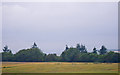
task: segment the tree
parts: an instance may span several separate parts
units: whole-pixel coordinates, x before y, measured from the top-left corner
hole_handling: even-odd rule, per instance
[[[3,48],[3,52],[1,53],[2,55],[2,61],[13,61],[14,59],[14,55],[13,55],[11,50],[9,49],[7,45]]]
[[[79,50],[80,50],[80,44],[77,44],[76,48]]]
[[[25,49],[21,50],[15,54],[15,60],[17,61],[21,61],[24,62],[22,61],[27,62],[34,62],[32,61],[36,62],[40,61],[44,61],[44,56],[45,54],[38,48],[31,48],[29,49]]]
[[[83,45],[81,45],[80,48],[80,52],[83,53],[87,53],[87,50],[85,46]]]
[[[88,62],[89,60],[89,58],[88,53],[79,53],[75,55],[74,62]]]
[[[2,61],[14,61],[14,55],[12,53],[8,52],[2,52]]]
[[[107,62],[112,63],[112,62],[116,63],[120,62],[118,61],[119,57],[119,53],[115,53],[111,51],[105,55],[104,56],[104,61]]]
[[[37,48],[37,45],[34,41],[34,45],[33,43],[32,48]]]
[[[13,55],[11,50],[9,49],[7,45],[3,48],[2,57],[2,61],[13,61],[14,59],[14,55]]]
[[[3,48],[3,52],[10,52],[10,50],[9,50],[7,45]]]
[[[69,49],[67,45],[66,44],[66,49],[64,50],[68,50]]]
[[[93,53],[97,54],[97,51],[95,47],[94,46],[93,50],[92,54]]]
[[[45,61],[50,62],[56,62],[60,59],[59,58],[56,54],[49,54],[45,57]]]
[[[99,51],[100,54],[97,54],[97,51],[95,47],[93,48],[93,52],[89,53],[91,52],[87,52],[86,47],[83,45],[81,45],[77,44],[76,48],[70,47],[69,49],[67,45],[66,46],[66,50],[64,50],[60,56],[58,56],[55,54],[48,54],[48,55],[43,53],[37,46],[35,42],[32,47],[32,48],[27,49],[23,49],[19,51],[15,54],[14,55],[10,49],[9,49],[7,45],[3,48],[3,52],[1,53],[0,54],[2,54],[2,61],[12,61],[27,62],[41,62],[45,61],[50,62],[56,62],[60,61],[67,62],[96,62],[111,63],[119,63],[120,61],[120,53],[116,53],[111,51],[112,52],[107,52],[107,48],[104,46],[103,45]]]
[[[63,51],[61,55],[62,61],[72,62],[73,61],[76,54],[81,52],[77,49],[75,48],[68,48],[70,49],[64,51],[64,53]]]
[[[107,52],[107,48],[104,46],[102,46],[99,52],[100,54],[100,55],[108,53]]]
[[[76,48],[82,53],[87,53],[87,50],[85,46],[83,45],[80,46],[80,44],[77,44]]]

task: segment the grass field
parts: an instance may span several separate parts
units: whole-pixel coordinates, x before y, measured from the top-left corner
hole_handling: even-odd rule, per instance
[[[2,62],[2,72],[5,73],[118,73],[118,63],[81,63],[73,62],[75,63],[63,62]]]

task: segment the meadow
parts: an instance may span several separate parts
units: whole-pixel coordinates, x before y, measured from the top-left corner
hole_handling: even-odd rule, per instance
[[[2,72],[5,73],[118,73],[118,63],[87,63],[71,62],[2,62]]]

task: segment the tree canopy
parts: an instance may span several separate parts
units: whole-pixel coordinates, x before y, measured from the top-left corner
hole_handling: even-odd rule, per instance
[[[1,53],[2,55],[2,61],[8,61],[23,62],[101,62],[114,63],[112,62],[116,63],[120,62],[120,53],[108,52],[106,47],[105,46],[101,46],[101,48],[102,49],[98,50],[94,47],[92,52],[88,52],[86,47],[84,46],[86,45],[83,45],[77,44],[75,48],[74,47],[70,47],[70,49],[66,44],[66,47],[64,51],[62,52],[60,56],[59,56],[56,54],[55,53],[51,54],[47,54],[43,53],[41,49],[38,48],[36,43],[34,43],[31,48],[19,50],[17,53],[13,54],[12,52],[13,51],[9,49],[7,45],[3,48],[3,52]],[[99,53],[96,52],[98,51]]]

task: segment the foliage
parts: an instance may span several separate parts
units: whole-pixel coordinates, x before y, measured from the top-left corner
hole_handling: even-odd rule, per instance
[[[2,61],[14,61],[14,54],[13,56],[12,52],[2,52]]]
[[[95,47],[94,46],[93,50],[92,54],[93,53],[97,54],[97,51]]]
[[[3,48],[3,52],[10,52],[10,48],[9,50],[7,45]]]
[[[99,52],[100,52],[101,55],[104,54],[108,53],[107,52],[107,50],[105,46],[102,46]]]
[[[38,48],[36,43],[34,41],[34,45],[33,43],[32,48]]]
[[[13,61],[17,62],[15,61],[20,62],[101,62],[105,63],[103,62],[114,63],[112,62],[116,63],[120,62],[120,53],[108,52],[107,53],[107,48],[104,46],[103,45],[99,51],[99,54],[97,54],[97,51],[95,47],[94,46],[93,52],[89,53],[91,52],[87,52],[87,50],[85,46],[77,44],[76,48],[70,47],[72,48],[68,48],[67,44],[66,47],[66,49],[64,50],[60,56],[58,56],[55,54],[48,54],[48,55],[44,53],[37,47],[36,43],[34,43],[32,47],[32,48],[27,49],[23,49],[19,51],[15,54],[14,55],[10,49],[8,49],[8,46],[6,46],[3,48],[3,52],[1,53],[2,55],[2,61]]]
[[[43,58],[45,54],[41,52],[39,48],[32,48],[28,49],[25,49],[21,50],[17,53],[15,55],[15,60],[18,61],[22,61],[29,62],[27,61],[31,62],[35,61],[36,62],[40,61],[44,61],[44,58]]]
[[[76,48],[79,50],[80,50],[81,53],[87,53],[87,50],[85,46],[83,45],[80,46],[80,44],[77,44]]]
[[[119,62],[118,58],[119,60],[119,56],[120,54],[118,53],[111,52],[107,53],[104,57],[104,62],[112,62],[116,63]]]
[[[64,50],[68,50],[69,49],[67,45],[66,44],[66,49]]]
[[[52,62],[56,62],[59,61],[59,57],[55,54],[49,54],[45,57],[45,61],[50,62],[48,61]]]
[[[62,51],[61,58],[62,56],[62,61],[72,62],[74,59],[76,54],[80,53],[80,51],[78,49],[74,48],[69,48],[69,49],[64,51],[63,53]]]

